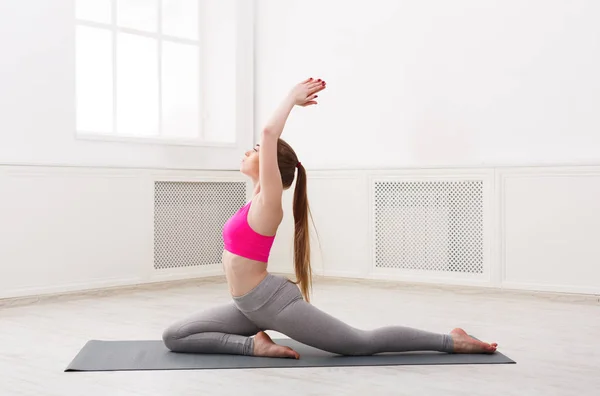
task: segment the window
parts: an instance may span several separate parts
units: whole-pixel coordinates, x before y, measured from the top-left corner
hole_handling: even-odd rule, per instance
[[[76,126],[78,136],[87,136],[195,144],[204,144],[214,141],[235,141],[235,134],[225,139],[205,133],[203,126],[205,104],[202,92],[202,34],[200,17],[203,11],[199,0],[76,0]]]

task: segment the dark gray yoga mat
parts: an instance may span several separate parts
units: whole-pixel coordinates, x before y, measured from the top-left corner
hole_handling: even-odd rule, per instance
[[[292,347],[300,354],[300,359],[272,358],[255,357],[235,355],[191,354],[174,353],[168,350],[161,341],[105,341],[91,340],[84,346],[65,371],[110,371],[143,370],[225,369],[258,368],[366,366],[421,365],[493,364],[509,364],[517,363],[499,352],[491,355],[450,354],[434,352],[388,353],[369,356],[341,356],[322,351],[289,339],[273,339],[276,343]]]

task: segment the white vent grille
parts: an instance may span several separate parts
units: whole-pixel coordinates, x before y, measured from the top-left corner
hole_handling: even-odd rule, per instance
[[[246,184],[242,182],[169,182],[161,181],[155,183],[154,230],[154,269],[163,269],[207,265],[220,263],[223,249],[222,228],[229,217],[245,204],[246,196]]]
[[[481,274],[484,268],[483,247],[483,182],[479,180],[463,181],[375,181],[375,225],[375,267],[380,268]]]

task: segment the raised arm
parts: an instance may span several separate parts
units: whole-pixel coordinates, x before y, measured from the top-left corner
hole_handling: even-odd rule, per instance
[[[304,107],[317,104],[316,100],[318,92],[326,88],[326,83],[320,79],[315,80],[310,78],[295,86],[280,104],[271,118],[264,128],[261,134],[259,154],[259,179],[261,191],[261,196],[263,203],[270,205],[281,205],[281,201],[283,189],[280,171],[279,170],[277,156],[277,148],[278,140],[282,133],[289,114],[295,105]]]

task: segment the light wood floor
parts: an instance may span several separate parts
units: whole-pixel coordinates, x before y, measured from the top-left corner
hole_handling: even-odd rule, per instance
[[[314,305],[358,327],[369,328],[391,324],[399,324],[441,332],[460,326],[483,340],[498,342],[500,351],[517,361],[516,365],[422,366],[276,369],[122,372],[64,373],[64,369],[88,340],[159,339],[163,329],[173,321],[194,311],[229,301],[226,285],[221,278],[90,295],[63,297],[28,305],[6,306],[0,308],[0,396],[33,395],[297,395],[519,395],[572,395],[583,396],[600,395],[600,303],[593,298],[568,299],[470,289],[466,290],[383,283],[336,280],[318,280],[315,284]]]

